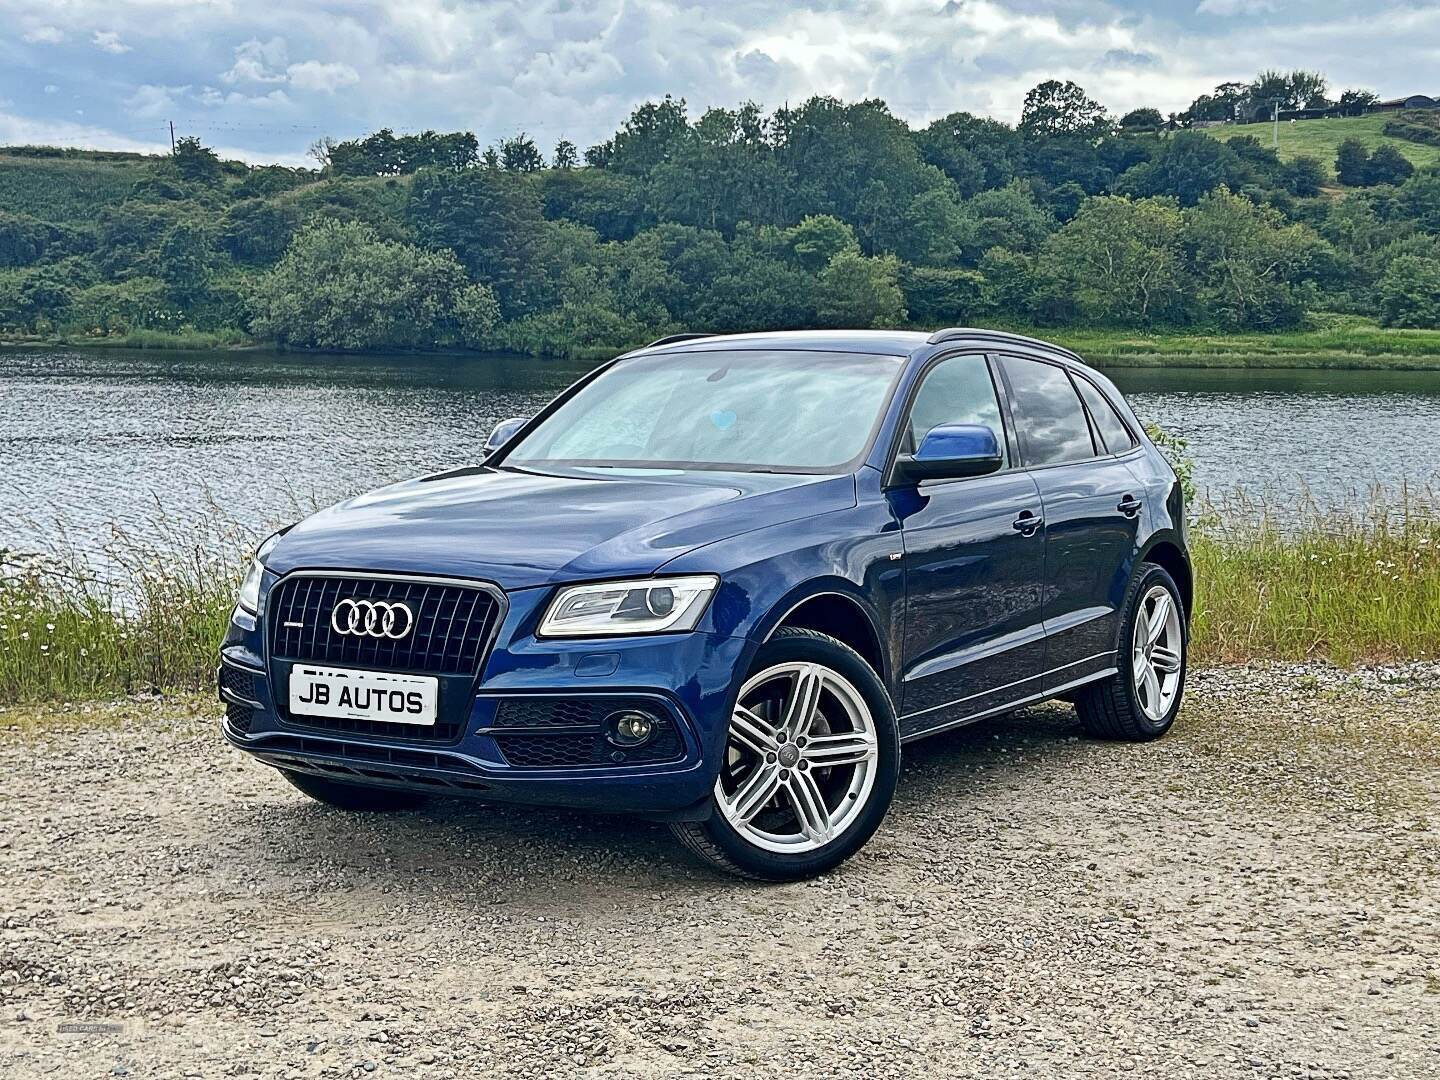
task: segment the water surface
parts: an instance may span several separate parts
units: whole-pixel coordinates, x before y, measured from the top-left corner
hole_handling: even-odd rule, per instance
[[[212,502],[254,531],[388,481],[473,462],[493,423],[510,416],[529,415],[587,369],[582,363],[494,356],[299,357],[260,352],[190,354],[0,348],[0,546],[34,549],[54,540],[61,521],[72,544],[98,552],[114,523],[142,533],[153,527],[158,507],[178,523],[200,519]],[[1440,374],[1395,372],[1118,369],[1110,372],[1143,416],[1188,439],[1200,486],[1220,492],[1239,487],[1283,500],[1305,486],[1322,505],[1343,504],[1371,485],[1440,482]]]

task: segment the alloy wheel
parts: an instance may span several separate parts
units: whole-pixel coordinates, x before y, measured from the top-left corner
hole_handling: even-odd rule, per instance
[[[795,661],[779,664],[759,672],[742,686],[731,722],[725,758],[715,789],[716,802],[729,824],[751,844],[772,852],[800,853],[818,850],[844,834],[861,815],[875,781],[879,748],[874,718],[861,692],[848,679],[822,664]]]
[[[1167,716],[1175,701],[1181,682],[1184,643],[1179,609],[1169,589],[1156,583],[1146,591],[1139,605],[1134,623],[1132,651],[1132,674],[1136,698],[1144,715],[1153,723],[1159,723]]]

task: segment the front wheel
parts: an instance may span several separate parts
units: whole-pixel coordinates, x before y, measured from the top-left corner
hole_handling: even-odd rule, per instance
[[[775,881],[804,879],[828,871],[855,853],[876,830],[890,805],[898,776],[900,753],[897,725],[889,697],[878,676],[858,654],[834,638],[811,630],[782,628],[760,650],[751,673],[739,690],[708,821],[678,823],[671,827],[682,842],[711,865],[742,876]]]
[[[1154,740],[1168,731],[1180,709],[1185,683],[1188,637],[1182,598],[1172,577],[1162,566],[1142,563],[1128,593],[1120,641],[1118,673],[1081,689],[1076,699],[1077,713],[1089,733],[1104,738],[1134,741]]]

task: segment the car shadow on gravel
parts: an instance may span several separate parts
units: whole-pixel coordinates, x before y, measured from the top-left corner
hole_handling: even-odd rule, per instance
[[[716,874],[689,858],[662,824],[629,817],[482,802],[478,800],[435,798],[419,811],[396,814],[360,814],[338,811],[309,802],[276,777],[266,780],[264,801],[237,805],[222,823],[231,855],[249,863],[243,870],[284,889],[292,878],[322,878],[326,888],[382,892],[411,891],[431,896],[442,884],[452,886],[452,899],[468,896],[485,903],[516,899],[547,907],[585,906],[599,896],[643,889],[698,890],[755,887]],[[1046,706],[988,720],[906,746],[897,799],[881,832],[904,835],[924,829],[938,799],[951,811],[960,803],[985,800],[987,788],[1045,760],[1072,754],[1080,726],[1068,706]],[[836,874],[849,874],[858,863],[842,867]]]

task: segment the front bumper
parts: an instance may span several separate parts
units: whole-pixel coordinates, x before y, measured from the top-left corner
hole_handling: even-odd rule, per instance
[[[564,641],[535,639],[532,627],[551,590],[536,589],[511,592],[505,615],[464,706],[452,706],[454,734],[441,739],[390,735],[380,724],[363,725],[371,731],[322,730],[290,716],[286,707],[289,664],[267,657],[263,622],[237,610],[222,645],[218,681],[226,712],[221,731],[230,743],[274,767],[361,783],[508,801],[673,818],[704,817],[728,727],[735,673],[748,665],[753,646],[748,640],[711,632]],[[543,748],[564,742],[561,730],[507,728],[516,715],[571,718],[583,704],[586,716],[599,716],[609,703],[642,706],[669,721],[674,738],[648,760],[644,751],[576,764],[573,755],[547,753]],[[565,746],[586,745],[579,734]]]

